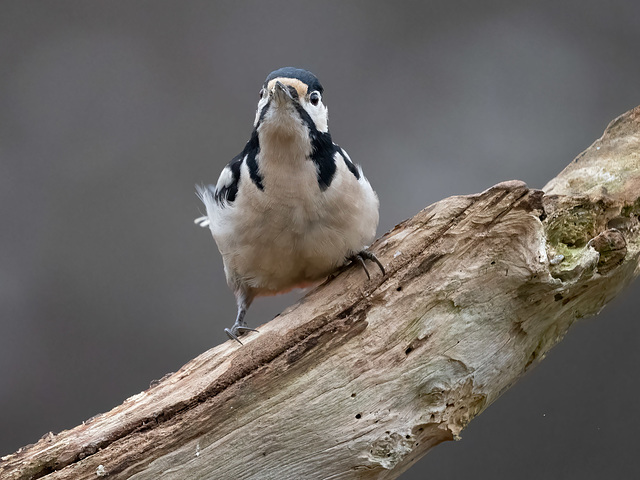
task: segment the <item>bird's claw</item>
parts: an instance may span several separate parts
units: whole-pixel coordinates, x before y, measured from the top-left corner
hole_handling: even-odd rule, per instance
[[[225,332],[230,339],[235,340],[242,345],[243,344],[238,337],[239,336],[248,331],[254,332],[258,332],[258,330],[246,326],[238,325],[234,325],[231,329],[227,328],[224,329]]]
[[[386,273],[384,267],[380,261],[376,256],[376,255],[366,250],[363,250],[358,253],[352,256],[350,261],[354,262],[357,261],[361,265],[365,272],[369,280],[371,278],[368,270],[365,263],[365,260],[370,260],[376,263],[381,270],[383,277]]]
[[[358,254],[354,256],[354,261],[358,261],[365,273],[366,273],[368,280],[370,280],[370,274],[367,268],[363,257],[359,254]]]

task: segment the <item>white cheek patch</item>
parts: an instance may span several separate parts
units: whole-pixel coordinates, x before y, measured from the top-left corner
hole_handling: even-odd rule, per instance
[[[259,100],[259,101],[256,112],[254,122],[254,127],[257,126],[261,113],[268,101],[268,97],[264,97]]]
[[[309,115],[313,121],[318,131],[325,133],[328,132],[328,108],[321,103],[315,106],[302,99],[301,104],[305,110]]]

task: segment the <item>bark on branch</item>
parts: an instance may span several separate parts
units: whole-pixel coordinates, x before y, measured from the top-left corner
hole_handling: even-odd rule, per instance
[[[387,267],[388,276],[375,275],[367,283],[360,268],[349,268],[248,337],[243,348],[230,341],[209,350],[147,390],[126,400],[123,404],[68,431],[48,435],[0,461],[0,479],[93,479],[105,476],[116,479],[395,479],[437,443],[455,438],[467,424],[559,342],[575,319],[596,313],[640,273],[640,106],[614,120],[601,137],[540,192],[517,181],[504,182],[480,194],[447,198],[427,208],[381,237],[372,248]]]

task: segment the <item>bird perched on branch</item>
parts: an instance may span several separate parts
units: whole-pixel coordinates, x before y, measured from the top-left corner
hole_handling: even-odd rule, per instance
[[[369,278],[364,260],[373,260],[384,274],[384,268],[378,259],[365,248],[374,240],[378,221],[378,198],[358,165],[354,164],[346,152],[332,141],[328,128],[328,111],[323,102],[323,88],[312,72],[287,66],[270,73],[261,87],[252,135],[244,149],[223,169],[215,186],[197,187],[197,192],[206,208],[206,215],[194,221],[201,226],[210,228],[222,256],[227,283],[235,294],[238,310],[234,325],[225,331],[230,338],[240,342],[238,337],[251,329],[244,320],[246,311],[256,296],[284,293],[294,288],[309,286],[325,278],[348,261],[359,261]]]

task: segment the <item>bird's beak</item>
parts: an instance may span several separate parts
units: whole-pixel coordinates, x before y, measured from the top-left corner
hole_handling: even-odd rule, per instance
[[[271,95],[277,103],[282,104],[286,102],[291,101],[293,98],[290,91],[288,87],[281,82],[280,81],[276,81],[274,86],[271,92]]]

